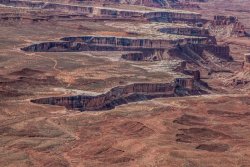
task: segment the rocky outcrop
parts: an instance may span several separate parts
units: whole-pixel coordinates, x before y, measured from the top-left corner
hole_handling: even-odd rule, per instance
[[[190,43],[201,44],[205,44],[209,41],[208,40],[207,38],[188,38],[188,37],[181,39],[174,40],[166,39],[143,38],[118,37],[98,36],[84,36],[80,37],[67,37],[60,39],[64,41],[77,42],[83,42],[89,44],[108,45],[118,46],[127,47],[132,47],[151,48],[168,48],[174,44],[185,44]]]
[[[135,0],[137,1],[131,0],[129,0],[133,2],[134,1],[134,6],[135,5],[140,5],[152,7],[164,7],[168,5],[169,1],[170,0]]]
[[[158,30],[163,33],[172,34],[183,35],[194,36],[209,37],[209,31],[207,29],[199,28],[192,27],[192,28],[185,27],[185,28],[176,27],[173,27],[169,28],[162,28]]]
[[[143,14],[143,17],[149,20],[156,21],[174,22],[180,22],[195,23],[201,20],[201,15],[197,13],[189,13],[167,12],[162,12],[158,11],[160,12],[148,12]]]
[[[247,35],[244,25],[239,21],[237,17],[233,16],[226,16],[216,15],[218,16],[214,16],[214,20],[210,22],[209,26],[210,32],[215,33],[217,33],[221,35],[234,36],[240,37],[245,36]],[[218,33],[219,32],[221,33]]]
[[[210,0],[181,0],[179,1],[186,2],[200,2],[205,3],[203,2],[208,2]]]
[[[200,71],[202,74],[206,73],[206,75],[210,75],[213,73],[232,73],[232,71],[230,70],[224,65],[223,64],[233,60],[230,54],[230,51],[228,46],[215,45],[202,45],[196,44],[198,45],[192,44],[193,45],[188,44],[186,45],[178,46],[174,48],[168,50],[168,54],[171,59],[172,56],[175,60],[177,58],[184,61],[183,64],[182,68],[180,67],[176,68],[175,71],[183,73],[187,75],[195,76],[193,77],[198,81],[201,77]],[[210,87],[205,83],[201,80],[198,84],[211,90],[212,88]],[[187,68],[185,68],[186,64],[188,64]],[[196,69],[198,68],[199,70]]]
[[[78,14],[56,13],[52,13],[44,15],[45,14],[38,13],[35,15],[31,13],[8,13],[6,14],[0,14],[0,22],[4,23],[8,22],[13,23],[32,23],[41,22],[54,21],[61,20],[59,21],[66,20],[73,20],[84,19],[88,19],[86,15],[84,14]]]
[[[197,4],[192,3],[188,2],[184,1],[186,2],[176,2],[171,4],[171,7],[177,9],[200,9],[200,6]]]
[[[157,31],[159,31],[163,33],[170,34],[182,35],[191,36],[201,37],[205,37],[207,38],[207,42],[211,44],[216,44],[217,42],[215,36],[211,36],[208,29],[207,29],[200,27],[170,27],[166,28],[162,28]]]
[[[212,25],[226,25],[238,23],[238,21],[237,17],[231,16],[227,17],[229,16],[216,15],[215,17],[214,15],[214,19],[212,23],[214,24]]]
[[[55,105],[64,106],[69,109],[77,109],[82,111],[89,110],[103,110],[112,109],[116,106],[132,102],[150,99],[159,97],[163,97],[174,96],[174,85],[170,84],[131,84],[133,85],[123,86],[117,87],[112,89],[106,93],[96,96],[83,96],[83,95],[67,97],[56,97],[33,100],[32,101],[32,102],[42,104],[48,104]]]
[[[190,78],[177,78],[174,82],[168,83],[137,83],[125,86],[116,87],[105,93],[95,96],[80,95],[76,96],[64,97],[56,97],[46,98],[31,100],[31,102],[41,104],[48,104],[53,105],[64,106],[69,109],[76,109],[81,111],[92,110],[90,111],[99,110],[107,110],[112,109],[116,106],[133,102],[146,100],[163,97],[182,96],[195,94],[199,94],[203,92],[194,86],[194,79]]]
[[[231,85],[235,87],[239,87],[249,85],[250,81],[250,54],[245,54],[245,59],[243,63],[242,69],[233,79]]]
[[[94,7],[82,6],[77,6],[71,5],[61,4],[47,3],[44,7],[43,5],[43,9],[55,10],[59,10],[64,11],[72,12],[80,14],[92,14],[94,9],[92,8]]]
[[[84,3],[88,3],[93,5],[94,4],[106,5],[111,4],[123,4],[136,5],[141,6],[156,7],[161,8],[167,6],[167,3],[168,5],[169,1],[173,1],[171,0],[71,0],[74,1]]]
[[[206,51],[221,59],[226,60],[232,60],[232,57],[230,55],[230,49],[228,45],[222,45],[210,44],[206,45],[200,44],[189,44],[181,47],[182,51],[187,52],[188,55],[192,55],[197,58],[198,57],[202,57],[203,52]],[[194,54],[195,52],[195,56]]]
[[[250,74],[250,54],[245,54],[244,68],[245,73],[246,72],[249,72]]]
[[[166,57],[164,57],[163,52],[164,54],[164,50],[154,50],[152,51],[141,52],[131,53],[127,53],[122,55],[122,58],[126,60],[135,61],[160,61],[166,59]]]
[[[53,3],[49,3],[37,1],[33,1],[15,0],[0,0],[0,4],[2,4],[8,6],[19,7],[23,7],[35,9],[39,9],[54,10],[59,10],[69,12],[79,13],[84,14],[89,14],[93,13],[93,7],[85,6],[69,5],[65,4]]]
[[[21,50],[29,52],[70,52],[89,51],[139,51],[144,50],[142,51],[147,51],[151,52],[151,50],[155,48],[153,48],[147,47],[149,48],[135,47],[124,46],[108,45],[102,45],[92,44],[88,44],[81,42],[44,42],[46,43],[34,44],[27,47],[21,48]]]
[[[175,21],[176,22],[180,21],[183,22],[183,21],[190,22],[196,22],[201,19],[201,15],[197,13],[187,12],[188,13],[183,12],[173,11],[140,11],[124,10],[120,10],[112,8],[95,8],[96,12],[95,16],[107,17],[114,18],[121,18],[138,19],[155,20],[160,19],[163,21],[167,22],[171,22]]]
[[[30,1],[18,0],[0,0],[0,4],[7,5],[5,6],[23,7],[27,7],[33,9],[55,10],[57,11],[58,10],[64,12],[68,12],[76,14],[85,14],[89,16],[87,17],[108,18],[112,18],[133,19],[137,19],[135,20],[142,19],[149,20],[156,19],[160,18],[166,21],[191,21],[193,22],[198,20],[201,19],[201,15],[197,13],[192,12],[174,11],[153,10],[153,11],[148,10],[142,11],[144,10],[130,10],[111,8],[102,7],[86,6],[63,4],[48,2],[47,3],[43,2]]]
[[[7,5],[7,6],[22,7],[38,8],[42,8],[45,4],[45,2],[37,1],[29,1],[13,0],[0,0],[0,4]]]
[[[102,5],[113,4],[125,4],[134,5],[143,6],[159,8],[179,8],[177,9],[184,8],[190,8],[197,7],[198,5],[187,2],[183,2],[179,0],[73,0],[75,1],[87,4],[87,2],[91,3],[92,5],[97,3]]]
[[[117,51],[115,50],[124,51],[140,51],[146,49],[167,49],[179,44],[196,43],[200,44],[207,43],[207,38],[190,38],[174,40],[156,39],[131,38],[119,37],[92,36],[85,36],[81,37],[68,37],[62,38],[63,42],[47,42],[38,44],[34,44],[30,46],[21,49],[25,51],[40,52],[57,52],[80,51]]]
[[[250,63],[250,54],[245,54],[245,61],[246,63]]]
[[[125,10],[120,10],[113,8],[95,8],[94,15],[95,17],[110,18],[115,18],[132,19],[143,19],[143,13],[139,11]]]
[[[193,76],[193,77],[195,81],[199,81],[201,79],[201,75],[199,70],[192,70],[184,69],[182,72],[187,75]]]
[[[227,60],[232,60],[232,57],[230,55],[230,49],[228,45],[203,45],[204,49],[205,50],[222,59]]]

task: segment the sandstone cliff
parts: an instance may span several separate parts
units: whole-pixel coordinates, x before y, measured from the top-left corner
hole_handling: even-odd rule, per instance
[[[46,98],[31,100],[31,102],[41,104],[46,104],[64,106],[69,109],[76,109],[81,111],[92,110],[90,111],[99,110],[105,110],[112,109],[116,106],[133,102],[153,99],[154,98],[167,97],[178,96],[182,96],[194,94],[199,94],[203,92],[194,86],[194,79],[190,78],[177,78],[174,82],[168,83],[137,83],[129,85],[116,87],[105,93],[95,96],[80,95],[76,96],[64,97],[54,97]]]

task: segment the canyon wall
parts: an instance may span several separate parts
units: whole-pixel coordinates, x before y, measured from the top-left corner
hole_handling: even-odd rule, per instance
[[[250,73],[250,54],[246,54],[244,55],[245,57],[244,66],[244,70],[247,71],[249,71]]]
[[[71,12],[77,13],[80,14],[92,14],[93,12],[93,7],[85,6],[77,6],[71,5],[61,4],[57,4],[50,3],[46,4],[43,8],[43,9],[56,10]]]
[[[31,102],[42,104],[48,104],[55,105],[64,106],[69,109],[77,109],[82,111],[89,110],[103,110],[112,109],[116,106],[129,103],[130,102],[140,101],[159,97],[169,97],[175,95],[173,94],[174,88],[172,84],[133,84],[131,85],[117,87],[112,89],[106,93],[96,96],[85,96],[83,95],[67,97],[55,97],[32,100]]]
[[[126,60],[135,61],[160,61],[166,59],[166,57],[164,57],[163,52],[164,54],[164,50],[162,49],[156,49],[158,50],[146,51],[131,53],[127,53],[122,55],[121,57]]]
[[[195,45],[193,44],[187,44],[189,45],[185,45],[183,48],[187,47],[196,53],[200,56],[202,56],[203,52],[206,51],[210,53],[219,58],[226,60],[232,60],[232,57],[230,55],[230,49],[228,45],[220,45],[210,44],[206,45],[200,44]]]
[[[190,38],[173,40],[153,39],[130,38],[114,37],[108,37],[88,36],[81,37],[68,37],[62,38],[63,42],[46,42],[38,44],[34,44],[30,46],[21,49],[25,51],[40,52],[49,52],[72,51],[108,51],[125,50],[135,51],[143,49],[167,49],[179,44],[203,44],[207,43],[207,38]]]
[[[146,10],[132,10],[120,9],[103,7],[85,6],[76,5],[64,4],[55,3],[47,2],[48,3],[42,2],[30,1],[10,0],[0,0],[0,4],[7,5],[5,6],[22,7],[27,7],[33,9],[41,9],[53,11],[59,11],[72,13],[77,14],[85,14],[89,17],[93,18],[93,17],[105,19],[115,18],[124,19],[134,19],[141,20],[143,19],[148,20],[159,19],[159,18],[165,21],[187,21],[196,22],[201,19],[201,15],[197,13],[187,12],[181,12],[177,10],[175,11],[169,11],[171,10],[165,11],[161,10],[157,11],[153,10],[154,11]]]
[[[107,45],[112,45],[126,47],[133,47],[152,48],[167,48],[172,45],[175,44],[185,44],[189,43],[200,44],[205,44],[209,41],[208,40],[207,38],[198,38],[189,37],[191,38],[186,37],[182,39],[172,39],[174,40],[168,39],[163,39],[145,38],[141,38],[117,37],[96,36],[95,36],[84,36],[80,37],[67,37],[60,39],[64,41],[77,42],[82,42],[90,44]]]
[[[27,1],[11,0],[0,0],[0,4],[6,5],[7,6],[20,7],[24,7],[37,8],[41,8],[46,4],[45,2],[37,1],[38,2],[34,1]]]
[[[137,83],[129,85],[116,87],[105,93],[95,96],[88,96],[82,95],[66,97],[54,97],[31,100],[31,102],[41,104],[48,104],[53,105],[64,106],[68,109],[76,109],[82,111],[91,110],[89,111],[101,110],[105,110],[112,109],[116,106],[133,102],[153,99],[154,98],[166,97],[181,96],[189,95],[199,93],[198,88],[196,89],[194,85],[194,79],[190,78],[177,78],[174,82],[168,83]]]
[[[13,0],[0,0],[0,4],[6,5],[7,6],[20,7],[24,7],[34,9],[38,9],[55,10],[59,10],[69,12],[79,13],[84,14],[89,14],[93,13],[93,7],[85,6],[70,5],[66,4],[50,3],[51,2],[46,3],[46,2],[33,1],[29,1]]]
[[[174,34],[183,35],[194,36],[209,37],[209,31],[206,29],[193,27],[191,28],[186,27],[184,28],[176,27],[173,27],[169,28],[163,28],[159,29],[160,32],[168,34]]]
[[[209,28],[216,29],[221,29],[225,31],[228,29],[229,33],[230,36],[234,36],[241,37],[246,36],[247,33],[246,33],[244,25],[239,21],[237,17],[233,16],[226,16],[216,15],[215,17],[214,15],[214,19],[215,20],[211,21],[211,27]]]
[[[71,0],[71,2],[76,2],[93,4],[98,4],[103,5],[114,4],[118,5],[119,4],[124,4],[135,5],[142,6],[155,7],[160,8],[164,7],[169,3],[167,2],[172,0]]]
[[[208,29],[195,27],[170,27],[168,28],[162,28],[157,31],[159,31],[163,33],[170,34],[184,35],[191,36],[202,37],[206,37],[207,39],[207,43],[214,44],[218,43],[217,42],[215,36],[211,36]]]
[[[197,4],[192,3],[188,2],[174,2],[176,3],[172,3],[171,6],[172,8],[177,9],[200,9],[200,6]]]
[[[218,57],[222,59],[230,61],[231,59],[232,61],[232,57],[230,55],[230,47],[227,45],[203,45],[204,49],[209,52]]]
[[[144,13],[143,17],[149,20],[152,20],[160,18],[162,20],[173,22],[174,21],[182,21],[186,22],[184,21],[191,22],[199,22],[197,21],[201,20],[201,14],[195,13],[180,13],[182,12],[178,13],[177,11],[175,12],[162,12],[158,11],[160,12],[150,12]]]

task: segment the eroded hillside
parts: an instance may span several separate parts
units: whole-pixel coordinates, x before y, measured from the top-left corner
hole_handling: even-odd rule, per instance
[[[190,166],[194,167],[207,166],[249,166],[249,126],[250,56],[249,23],[248,8],[250,4],[246,1],[229,1],[199,0],[138,0],[101,0],[97,1],[87,0],[56,0],[52,1],[6,0],[0,0],[0,136],[0,166],[84,166],[88,167],[99,166]]]

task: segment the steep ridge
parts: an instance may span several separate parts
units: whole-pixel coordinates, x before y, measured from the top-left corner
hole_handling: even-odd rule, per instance
[[[38,52],[59,52],[66,51],[64,52],[71,51],[100,51],[125,50],[131,50],[129,51],[144,49],[165,49],[170,48],[178,44],[197,43],[207,43],[207,39],[205,38],[187,38],[174,40],[164,39],[131,38],[119,37],[107,37],[89,36],[86,36],[82,37],[69,37],[63,38],[64,42],[46,42],[38,44],[34,44],[27,47],[21,48],[23,51]]]
[[[156,49],[158,50],[151,51],[153,52],[147,51],[132,53],[127,53],[122,55],[121,57],[126,60],[135,61],[160,61],[166,59],[166,56],[164,54],[165,50],[161,49],[163,50]]]
[[[238,18],[234,16],[230,16],[216,15],[213,20],[205,24],[205,26],[209,29],[210,33],[219,37],[225,36],[228,37],[234,36],[237,37],[243,37],[248,35],[245,29],[245,26],[240,22]]]
[[[48,2],[48,3],[36,1],[31,1],[9,0],[0,0],[0,4],[8,6],[19,7],[23,8],[23,7],[32,9],[32,10],[36,9],[40,10],[41,9],[47,11],[45,10],[54,11],[62,11],[70,13],[79,14],[84,14],[88,17],[95,18],[95,17],[100,18],[111,18],[134,19],[139,20],[143,19],[148,20],[156,19],[160,18],[166,21],[182,21],[193,22],[198,20],[201,19],[201,15],[197,13],[193,12],[189,12],[176,10],[159,10],[161,9],[153,10],[130,10],[113,8],[105,7],[85,6],[66,4],[58,3],[54,3]]]
[[[197,2],[195,1],[191,1],[175,0],[96,0],[98,1],[90,0],[71,0],[71,2],[75,2],[87,4],[97,4],[104,5],[121,4],[125,4],[134,5],[151,7],[164,8],[184,9],[191,9],[195,8],[200,9],[199,5],[192,2]],[[202,1],[197,1],[198,2],[204,2]]]
[[[121,86],[113,88],[109,91],[103,94],[95,96],[90,96],[82,95],[66,97],[54,97],[31,100],[31,102],[41,104],[46,104],[64,106],[68,109],[76,109],[81,111],[85,111],[87,110],[91,111],[100,110],[107,110],[112,109],[116,106],[133,102],[148,100],[156,98],[193,95],[206,93],[205,91],[200,89],[200,88],[195,86],[195,82],[199,82],[191,78],[177,78],[174,82],[170,83],[137,83],[125,86]]]

